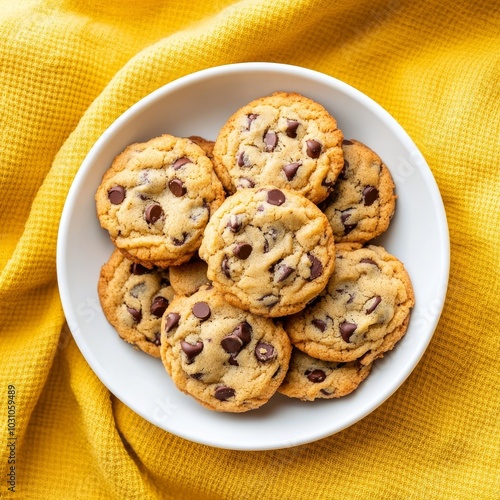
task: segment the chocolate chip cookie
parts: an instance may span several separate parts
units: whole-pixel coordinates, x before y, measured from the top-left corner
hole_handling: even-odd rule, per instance
[[[278,92],[271,95],[259,98],[242,107],[233,114],[219,132],[214,147],[214,167],[226,190],[230,193],[242,188],[257,187],[272,184],[279,188],[295,190],[316,203],[325,199],[343,166],[343,154],[341,146],[343,135],[337,126],[337,122],[322,105],[298,93]]]
[[[331,193],[321,206],[332,226],[336,242],[355,242],[364,243],[380,235],[387,229],[394,214],[396,198],[394,191],[395,187],[389,170],[377,154],[361,142],[354,140],[343,140],[344,166],[335,184]]]
[[[223,188],[215,174],[211,161],[200,147],[191,140],[166,134],[143,143],[133,144],[117,157],[104,175],[96,194],[97,213],[102,227],[108,231],[113,242],[127,257],[147,267],[177,265],[189,260],[199,247],[203,232],[211,214],[222,203],[224,196]]]
[[[109,322],[115,329],[121,338],[145,352],[155,357],[161,357],[159,348],[160,342],[161,318],[167,307],[174,297],[174,289],[170,286],[168,269],[147,268],[126,258],[119,250],[115,249],[108,261],[102,266],[98,283],[98,293],[104,314]]]
[[[213,215],[205,231],[199,253],[208,265],[207,276],[230,304],[267,317],[274,317],[288,315],[299,311],[324,288],[334,269],[335,253],[333,233],[326,217],[317,206],[303,196],[293,191],[268,186],[260,188],[250,188],[238,191],[229,197]]]
[[[363,365],[358,361],[347,363],[324,361],[313,358],[294,347],[288,372],[278,391],[286,396],[300,399],[304,401],[312,401],[316,399],[329,399],[342,397],[353,392],[370,373],[372,365]]]
[[[211,286],[202,286],[193,296],[177,296],[165,312],[162,321],[162,335],[161,358],[167,371],[179,389],[193,397],[204,406],[212,410],[227,412],[243,412],[260,407],[276,392],[286,374],[291,354],[291,345],[287,335],[281,326],[274,324],[273,320],[257,316],[227,303],[219,292]]]
[[[382,247],[373,245],[362,247],[351,244],[337,244],[335,270],[324,291],[303,311],[286,319],[285,328],[295,346],[315,358],[337,362],[348,362],[359,359],[362,365],[367,365],[393,348],[406,332],[410,316],[410,311],[414,304],[414,295],[410,279],[402,263]]]
[[[207,264],[202,260],[196,257],[194,257],[188,262],[178,266],[172,266],[169,270],[170,281],[174,290],[177,295],[190,295],[199,289],[202,285],[210,283],[207,276]]]

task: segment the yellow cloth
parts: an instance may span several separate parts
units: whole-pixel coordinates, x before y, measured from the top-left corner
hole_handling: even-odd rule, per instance
[[[499,315],[500,252],[498,242],[500,222],[500,8],[497,0],[408,2],[403,0],[201,0],[187,1],[85,0],[0,0],[0,356],[1,498],[46,499],[330,499],[500,499],[500,332],[496,321]],[[160,86],[186,74],[211,66],[244,61],[271,61],[300,65],[332,75],[362,90],[386,108],[410,134],[426,158],[441,189],[450,227],[452,258],[450,284],[443,315],[427,352],[405,384],[375,412],[345,431],[312,444],[267,452],[240,452],[214,449],[186,441],[152,426],[113,397],[92,372],[66,329],[56,283],[55,254],[59,218],[69,186],[87,152],[107,126],[132,104]],[[15,392],[15,445],[9,439],[9,385]],[[15,458],[15,493],[9,491],[9,459]]]

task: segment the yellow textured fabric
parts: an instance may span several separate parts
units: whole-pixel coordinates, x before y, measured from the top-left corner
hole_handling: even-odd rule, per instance
[[[187,1],[83,0],[0,0],[0,435],[0,498],[45,499],[330,499],[500,499],[500,332],[498,326],[500,284],[500,7],[497,0],[412,2],[401,0],[203,0]],[[410,134],[426,158],[440,187],[449,220],[452,254],[450,284],[442,318],[428,350],[411,376],[389,400],[362,421],[334,436],[296,448],[264,452],[239,452],[214,449],[186,441],[152,426],[113,397],[92,372],[66,329],[56,282],[55,259],[58,224],[67,191],[85,155],[106,127],[133,103],[164,84],[189,73],[212,66],[243,61],[272,61],[299,65],[332,75],[362,90],[386,108]],[[15,492],[9,491],[10,461],[15,458]],[[15,429],[9,419],[9,394],[15,403]]]

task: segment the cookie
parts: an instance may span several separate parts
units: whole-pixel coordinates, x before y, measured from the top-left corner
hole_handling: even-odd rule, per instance
[[[328,198],[322,203],[321,207],[331,224],[336,242],[355,242],[364,243],[380,235],[388,228],[395,210],[396,196],[394,192],[395,187],[389,170],[377,154],[361,142],[354,140],[343,140],[344,166]]]
[[[203,149],[203,150],[207,156],[208,157],[212,160],[213,160],[213,155],[214,141],[211,141],[199,136],[189,136],[188,138],[194,142]]]
[[[98,295],[106,318],[115,329],[121,338],[154,357],[160,357],[160,342],[161,318],[167,307],[174,297],[174,289],[170,286],[168,269],[149,269],[126,258],[119,250],[115,249],[107,262],[102,266],[98,283]]]
[[[232,193],[241,188],[258,187],[269,185],[297,191],[315,203],[324,200],[343,167],[342,132],[338,129],[336,121],[322,105],[298,93],[277,92],[271,95],[256,99],[235,112],[221,129],[216,139],[213,153],[216,172],[228,193]]]
[[[358,361],[344,363],[325,361],[313,358],[299,350],[294,348],[286,377],[278,391],[288,397],[300,399],[304,401],[312,401],[316,399],[329,399],[342,397],[353,392],[370,373],[372,365],[363,365]]]
[[[113,243],[129,258],[147,267],[167,267],[188,261],[200,245],[203,232],[211,214],[222,203],[224,196],[223,189],[214,172],[211,161],[199,146],[190,140],[165,134],[144,143],[133,144],[117,157],[104,175],[96,194],[97,212],[101,226],[108,231]]]
[[[326,217],[317,206],[296,192],[269,187],[243,189],[230,196],[213,215],[205,231],[199,253],[208,265],[207,276],[230,303],[259,315],[270,317],[284,316],[299,311],[314,297],[322,291],[334,269],[335,253],[333,233]]]
[[[191,296],[177,296],[169,306],[162,319],[162,337],[161,358],[167,371],[178,388],[193,397],[201,404],[211,410],[236,413],[255,409],[266,403],[282,383],[287,371],[291,354],[291,345],[287,335],[281,326],[275,324],[271,319],[258,316],[228,304],[217,290],[210,286],[204,286]]]
[[[169,269],[170,281],[175,293],[179,295],[190,295],[199,289],[202,285],[210,283],[207,276],[207,264],[202,260],[198,258],[193,258],[188,262],[179,266],[174,266]]]
[[[372,245],[365,247],[346,244],[337,244],[335,270],[324,291],[303,311],[286,319],[285,328],[295,346],[315,358],[337,362],[349,362],[358,359],[364,366],[393,348],[406,332],[410,316],[410,311],[414,304],[414,295],[410,279],[402,263],[382,247]]]

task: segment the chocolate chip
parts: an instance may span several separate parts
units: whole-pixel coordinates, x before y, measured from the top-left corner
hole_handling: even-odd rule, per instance
[[[135,322],[138,323],[141,321],[142,317],[142,313],[141,311],[134,308],[128,307],[127,306],[127,310],[132,317]]]
[[[244,152],[243,151],[239,153],[237,159],[237,163],[239,167],[248,167],[246,156]]]
[[[180,319],[180,315],[179,314],[175,312],[171,312],[166,316],[165,327],[165,332],[168,332],[167,333],[178,325]]]
[[[286,198],[283,192],[278,189],[273,189],[269,191],[268,190],[267,202],[272,205],[279,206],[283,204],[285,202]]]
[[[158,347],[161,345],[161,336],[160,332],[156,332],[155,334],[155,338],[153,340],[147,339],[148,340],[152,343]]]
[[[342,143],[344,145],[352,145],[353,143],[352,141],[345,139],[344,139]]]
[[[377,264],[373,259],[369,258],[364,258],[360,260],[360,263],[363,263],[373,265],[377,267],[379,266]]]
[[[247,117],[247,130],[250,130],[251,125],[254,120],[258,118],[259,115],[257,114],[248,114]]]
[[[273,247],[277,240],[278,232],[276,228],[272,227],[267,231],[263,233],[265,241],[264,242],[264,246],[263,250],[265,254],[266,253]]]
[[[344,159],[344,162],[343,167],[338,177],[339,179],[343,180],[347,180],[347,172],[349,168],[349,163],[348,161]]]
[[[125,197],[126,192],[123,186],[113,186],[108,192],[108,198],[111,203],[116,205],[122,203]]]
[[[275,278],[277,282],[281,282],[285,280],[295,271],[295,269],[285,264],[282,264],[278,266]]]
[[[204,346],[202,341],[198,341],[194,344],[189,343],[185,341],[181,341],[180,345],[182,350],[186,355],[188,362],[192,362],[196,356],[200,354],[202,351]]]
[[[152,269],[149,269],[142,265],[138,263],[132,263],[130,266],[130,273],[136,275],[141,275],[146,274],[152,272]]]
[[[238,324],[233,331],[232,334],[237,336],[242,342],[245,345],[249,343],[251,339],[252,329],[251,325],[247,322],[246,321]]]
[[[286,177],[289,181],[293,179],[298,169],[301,165],[300,163],[296,162],[285,165],[282,169],[285,174]]]
[[[317,278],[322,274],[323,270],[323,266],[319,259],[318,259],[314,256],[308,253],[308,257],[311,264],[309,281],[313,280]]]
[[[287,122],[286,135],[291,138],[296,138],[297,136],[297,129],[299,125],[299,122],[295,120],[287,120]]]
[[[192,306],[192,311],[195,316],[203,321],[208,319],[211,315],[211,311],[209,305],[205,302],[197,302]]]
[[[342,223],[344,227],[344,235],[346,235],[356,228],[357,224],[358,223],[348,224],[346,223],[352,214],[352,212],[348,211],[351,209],[349,209],[342,212],[340,218]]]
[[[372,305],[367,309],[366,310],[366,314],[371,314],[377,307],[380,303],[381,301],[381,297],[379,296],[375,296]]]
[[[152,223],[152,224],[159,220],[163,215],[163,210],[161,206],[157,203],[154,203],[147,206],[145,212],[145,218],[148,223]]]
[[[326,379],[326,375],[324,371],[319,369],[317,369],[310,371],[306,371],[305,374],[307,376],[308,380],[314,383],[318,383],[322,382]]]
[[[344,235],[346,235],[353,231],[357,226],[357,223],[353,224],[345,224],[344,227]]]
[[[230,272],[229,260],[226,256],[222,261],[221,265],[221,269],[224,275],[229,279],[231,279]]]
[[[178,197],[182,197],[187,191],[186,187],[185,187],[183,182],[179,179],[177,178],[173,178],[175,179],[170,180],[168,184],[170,190],[174,196]]]
[[[315,159],[319,157],[321,153],[322,145],[318,142],[314,140],[309,140],[306,142],[307,146],[307,155],[312,158]]]
[[[242,227],[242,223],[241,219],[238,215],[234,214],[231,214],[227,225],[233,233],[236,233],[240,231]]]
[[[378,190],[374,187],[372,186],[368,186],[363,189],[362,195],[363,193],[364,202],[365,206],[369,206],[373,204],[378,198],[379,194]]]
[[[273,346],[267,343],[259,342],[255,348],[255,355],[258,361],[263,362],[267,362],[271,361],[277,357],[277,353]]]
[[[235,395],[235,391],[233,388],[226,386],[220,386],[218,387],[217,387],[214,393],[214,397],[219,400],[222,401],[226,401]]]
[[[350,342],[350,338],[356,329],[357,328],[357,324],[345,321],[339,325],[340,332],[342,337],[345,342]]]
[[[172,241],[175,246],[180,246],[184,244],[189,234],[185,232],[183,232],[182,237],[182,239],[179,239],[172,237]]]
[[[325,321],[318,319],[313,319],[311,323],[319,330],[322,332],[323,332],[326,330],[327,324]]]
[[[221,344],[222,348],[227,352],[231,354],[237,354],[242,349],[243,345],[243,341],[236,335],[233,333],[228,335],[222,339]]]
[[[179,169],[184,165],[192,162],[189,158],[185,157],[183,157],[178,159],[172,164],[172,168],[175,170],[177,170]]]
[[[278,141],[278,137],[276,133],[272,131],[267,131],[264,135],[265,151],[268,152],[272,152],[276,148]]]
[[[190,377],[196,380],[201,380],[202,376],[203,378],[203,373],[201,372],[196,372],[198,373],[191,374]]]
[[[172,241],[175,246],[179,246],[183,245],[186,241],[189,235],[189,233],[185,232],[182,233],[182,238],[180,239],[173,237],[172,236]]]
[[[239,364],[235,356],[237,356],[237,354],[231,354],[229,357],[228,361],[230,365],[235,366],[239,366]]]
[[[240,259],[242,260],[246,260],[250,255],[253,249],[251,245],[247,243],[237,243],[233,250],[234,255]]]
[[[169,304],[167,299],[161,296],[158,296],[153,299],[150,310],[153,315],[157,317],[161,317],[165,311]]]

